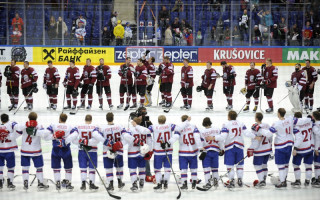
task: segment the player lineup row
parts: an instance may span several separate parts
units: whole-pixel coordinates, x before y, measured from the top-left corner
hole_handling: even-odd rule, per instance
[[[3,187],[3,172],[5,161],[8,169],[8,189],[15,189],[13,182],[15,162],[15,155],[14,150],[18,148],[16,141],[18,137],[22,136],[21,151],[22,176],[25,190],[29,187],[29,176],[30,160],[32,160],[36,169],[36,176],[39,182],[38,189],[46,189],[50,186],[43,184],[43,159],[41,149],[41,140],[52,140],[51,166],[53,170],[57,190],[61,190],[61,161],[63,161],[66,175],[63,185],[69,190],[74,189],[71,184],[73,164],[70,147],[70,142],[79,145],[78,159],[81,176],[81,190],[86,190],[86,180],[89,172],[89,189],[94,190],[99,189],[95,184],[95,175],[97,163],[97,143],[103,143],[103,161],[106,172],[107,192],[114,191],[113,174],[113,168],[116,168],[116,174],[118,181],[118,188],[122,188],[126,185],[122,182],[124,165],[123,158],[123,146],[128,144],[128,166],[132,185],[131,190],[135,192],[143,188],[146,177],[146,163],[154,156],[154,165],[156,185],[153,190],[167,189],[172,167],[172,160],[173,144],[179,140],[179,165],[182,184],[181,188],[176,181],[179,190],[188,190],[187,177],[188,167],[191,172],[192,188],[206,191],[213,187],[217,187],[222,176],[219,176],[219,156],[224,156],[224,162],[229,180],[227,187],[231,189],[235,187],[235,171],[237,175],[237,186],[242,187],[243,170],[245,158],[253,156],[253,162],[258,178],[254,185],[258,188],[265,187],[268,170],[268,162],[271,157],[274,145],[274,159],[279,171],[279,182],[274,184],[276,188],[288,187],[286,179],[288,172],[291,153],[293,157],[292,162],[296,181],[291,184],[295,187],[301,187],[301,173],[300,166],[303,158],[306,170],[305,185],[308,186],[312,177],[312,167],[314,163],[315,178],[311,185],[315,187],[320,187],[320,111],[314,111],[311,116],[303,118],[301,112],[296,112],[293,117],[286,117],[286,110],[281,108],[277,110],[278,118],[271,126],[263,122],[263,113],[256,113],[251,129],[247,129],[244,123],[237,120],[237,113],[233,111],[228,111],[228,121],[220,128],[213,126],[210,118],[204,117],[201,128],[191,122],[191,117],[184,114],[181,118],[181,123],[177,125],[166,122],[166,117],[162,115],[158,116],[158,125],[152,125],[147,128],[140,126],[141,118],[135,117],[131,122],[131,126],[126,130],[123,126],[114,124],[114,116],[112,112],[106,114],[107,124],[99,127],[92,124],[92,115],[86,115],[84,123],[75,127],[67,124],[67,114],[60,114],[59,123],[53,124],[46,128],[37,123],[37,114],[33,112],[29,113],[27,123],[18,123],[9,120],[8,114],[1,114],[0,137],[0,186]],[[204,187],[197,187],[198,153],[204,170],[205,182]],[[251,138],[251,143],[244,157],[244,136]],[[160,173],[164,167],[164,176]],[[99,178],[103,181],[99,173]]]
[[[172,86],[174,79],[174,67],[169,58],[165,56],[163,62],[157,68],[154,64],[155,58],[151,57],[147,60],[145,55],[137,61],[136,68],[131,63],[131,58],[126,58],[125,64],[121,65],[118,71],[121,80],[119,88],[120,104],[117,108],[127,110],[129,107],[136,110],[137,106],[137,95],[140,95],[140,106],[150,106],[152,102],[151,94],[156,76],[159,75],[159,92],[161,92],[161,102],[158,104],[168,111],[173,105],[172,98]],[[113,108],[110,85],[111,75],[111,71],[110,67],[104,64],[104,60],[100,58],[100,65],[95,68],[91,64],[91,59],[88,58],[84,67],[82,76],[74,61],[70,61],[70,66],[66,71],[63,83],[65,89],[63,103],[67,103],[64,109],[77,110],[77,97],[79,95],[78,88],[81,88],[81,92],[80,105],[78,109],[85,109],[85,100],[88,95],[88,104],[87,109],[91,110],[93,99],[93,86],[96,85],[96,91],[99,97],[99,108],[103,109],[103,89],[104,91],[110,108]],[[269,57],[262,66],[260,70],[256,68],[254,63],[250,63],[250,68],[246,73],[245,78],[245,88],[241,90],[246,97],[246,105],[243,112],[249,112],[250,98],[253,97],[255,106],[253,112],[257,111],[260,96],[263,90],[267,99],[268,105],[267,113],[273,112],[273,101],[272,99],[274,91],[277,87],[278,71],[277,67],[272,65],[272,61]],[[295,94],[294,100],[290,99],[296,110],[302,111],[303,104],[305,109],[312,112],[314,101],[313,96],[315,83],[317,80],[317,72],[315,68],[310,65],[310,60],[306,60],[306,66],[302,68],[300,64],[295,64],[295,70],[292,74],[290,83],[286,84],[291,94]],[[201,77],[202,81],[201,85],[196,87],[197,92],[203,91],[207,99],[207,106],[206,110],[213,110],[212,98],[217,78],[223,78],[223,92],[226,97],[228,105],[225,109],[230,110],[233,108],[233,93],[237,75],[234,67],[222,60],[221,65],[223,68],[223,75],[220,76],[212,66],[212,63],[208,61],[206,69]],[[27,106],[25,109],[32,110],[33,106],[33,99],[32,94],[38,92],[37,85],[38,75],[34,69],[25,60],[24,68],[21,72],[21,87]],[[181,93],[184,105],[180,108],[189,110],[192,106],[194,79],[193,70],[189,63],[188,59],[184,59],[181,71],[181,88],[177,96]],[[53,66],[51,61],[48,61],[48,67],[45,71],[43,83],[43,87],[49,97],[49,109],[57,109],[57,98],[60,79],[60,75],[57,69]],[[10,97],[11,105],[10,110],[18,108],[19,94],[20,70],[13,59],[10,66],[6,67],[4,75],[6,77],[7,93]],[[125,101],[125,93],[126,95],[126,105],[124,105]],[[130,106],[131,99],[133,104]]]

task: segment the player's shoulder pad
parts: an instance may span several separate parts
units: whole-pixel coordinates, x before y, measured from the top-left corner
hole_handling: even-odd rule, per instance
[[[229,130],[225,127],[223,127],[220,132],[223,133],[229,133]]]
[[[293,128],[293,133],[296,134],[300,132],[299,129],[295,128]]]
[[[272,127],[269,128],[270,132],[275,133],[277,132],[276,128],[272,126]]]

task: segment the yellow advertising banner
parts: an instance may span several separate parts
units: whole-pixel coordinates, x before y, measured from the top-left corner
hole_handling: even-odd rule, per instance
[[[85,47],[33,47],[33,64],[46,64],[50,59],[56,65],[68,65],[71,60],[75,60],[76,65],[80,64],[83,65],[86,63],[86,59],[90,58],[93,65],[99,65],[99,59],[103,57],[105,64],[114,63],[114,48],[107,48]]]

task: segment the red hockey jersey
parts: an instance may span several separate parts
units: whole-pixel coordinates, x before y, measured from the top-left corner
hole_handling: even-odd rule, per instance
[[[162,63],[165,67],[162,69],[161,78],[162,83],[173,83],[174,71],[174,67],[172,63]],[[160,66],[161,68],[161,65]]]
[[[267,88],[277,88],[278,71],[278,67],[277,69],[275,66],[269,66],[271,67],[266,67],[263,73],[263,78]]]
[[[36,72],[33,67],[29,67],[26,69],[22,69],[21,74],[21,88],[24,88],[32,86],[32,84],[38,80],[38,76]]]
[[[216,74],[216,70],[212,68],[210,69],[206,69],[204,73],[201,78],[202,78],[202,85],[204,88],[208,88],[210,85],[211,84],[212,84],[212,88],[210,89],[214,89],[216,81],[217,76]]]
[[[156,76],[156,71],[155,67],[153,63],[150,63],[146,60],[144,60],[142,61],[145,66],[146,66],[147,72],[150,77],[155,78]]]
[[[107,65],[102,65],[104,66],[100,66],[96,67],[97,79],[96,85],[101,86],[99,85],[104,86],[110,86],[110,80],[112,76],[112,72],[109,66]],[[98,75],[99,73],[103,74],[104,78],[104,80],[100,80],[98,79]]]
[[[193,87],[193,70],[191,66],[187,66],[189,67],[182,67],[181,72],[181,87]]]
[[[135,72],[139,74],[137,78],[136,76],[136,84],[139,85],[147,85],[147,80],[146,82],[147,76],[147,68],[143,65],[141,66],[136,66],[135,70],[137,71]]]
[[[236,79],[235,81],[236,73],[233,66],[231,65],[229,65],[223,68],[223,86],[232,86],[236,85]],[[234,78],[232,79],[230,79],[230,76],[234,76]]]
[[[293,86],[297,85],[297,84],[301,86],[303,91],[304,90],[306,89],[306,79],[305,72],[301,70],[297,72],[293,72],[291,76],[291,82]]]
[[[245,77],[245,84],[247,88],[247,90],[251,90],[255,89],[256,84],[257,85],[261,85],[260,84],[262,80],[261,74],[259,69],[252,69],[254,70],[248,69],[250,70],[247,70]]]
[[[75,88],[77,88],[80,82],[80,76],[79,69],[76,67],[73,68],[69,67],[66,72],[66,76],[64,80],[65,83],[67,83],[67,85],[72,86]]]
[[[309,68],[305,67],[301,69],[304,70],[307,72],[307,80],[306,85],[309,86],[313,81],[316,82],[317,80],[317,72],[315,68],[311,66]]]
[[[54,68],[50,68],[48,67],[45,72],[44,77],[44,84],[49,85],[49,86],[52,85],[59,84],[60,78],[59,72],[58,72],[57,68],[53,67]]]
[[[96,71],[95,68],[91,65],[89,66],[85,65],[83,69],[83,71],[82,75],[80,79],[80,81],[83,81],[86,85],[90,84],[94,85],[97,77],[96,75]]]
[[[121,65],[119,70],[118,73],[121,78],[121,82],[120,84],[124,85],[129,84],[127,85],[132,85],[133,83],[133,74],[131,70],[132,69],[134,69],[133,65],[131,63],[128,67],[126,76],[124,73],[123,75],[122,69],[127,67],[126,64],[122,64],[124,65]]]
[[[6,86],[10,86],[8,87],[12,86],[19,87],[20,70],[21,69],[17,66],[12,66],[8,69],[11,71],[11,76],[9,77],[7,77],[6,84]]]

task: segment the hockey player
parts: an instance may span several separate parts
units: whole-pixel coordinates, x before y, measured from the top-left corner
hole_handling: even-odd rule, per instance
[[[304,70],[305,70],[307,74],[306,90],[305,95],[305,107],[306,111],[308,108],[311,112],[313,108],[314,99],[313,101],[313,98],[315,82],[317,81],[317,72],[315,68],[311,66],[310,65],[310,61],[308,58],[305,62],[306,66],[301,69]]]
[[[204,91],[205,96],[207,97],[207,106],[206,110],[213,110],[212,98],[217,76],[216,70],[213,68],[212,67],[212,62],[208,61],[206,65],[207,69],[205,70],[204,75],[201,76],[202,80],[201,89],[205,90]]]
[[[304,160],[305,168],[306,172],[305,173],[305,181],[304,185],[309,186],[312,175],[313,154],[314,142],[312,127],[313,127],[313,123],[310,118],[302,118],[302,113],[297,111],[294,115],[295,118],[299,119],[297,122],[293,131],[294,135],[294,148],[292,153],[293,157],[292,161],[294,170],[294,173],[296,181],[290,184],[294,187],[300,187],[301,183],[300,178],[301,180],[301,172],[300,167],[302,159]]]
[[[305,95],[306,85],[306,76],[305,71],[301,70],[301,66],[298,62],[295,66],[295,72],[292,73],[291,78],[291,85],[295,87],[299,90],[299,97],[301,108],[303,107],[303,100]]]
[[[56,189],[61,191],[61,185],[65,186],[67,190],[73,190],[74,187],[71,185],[73,164],[71,151],[70,146],[71,142],[75,141],[78,137],[78,135],[75,128],[70,125],[66,124],[68,116],[65,114],[60,114],[59,120],[59,124],[51,124],[47,129],[50,133],[52,141],[53,146],[51,156],[51,166],[53,170],[54,174],[54,179],[56,183]],[[61,160],[63,160],[65,171],[65,180],[61,181]]]
[[[318,111],[316,111],[312,113],[312,116],[315,121],[313,129],[314,136],[314,167],[315,181],[311,184],[315,187],[320,187],[320,158],[319,154],[320,148],[320,112]]]
[[[138,185],[137,181],[138,181],[136,172],[138,167],[139,175],[139,187],[141,190],[144,186],[146,165],[146,160],[150,160],[153,154],[152,147],[152,142],[151,135],[148,129],[139,125],[137,125],[141,123],[141,119],[136,117],[135,117],[131,123],[133,125],[129,128],[129,132],[125,134],[130,134],[135,138],[132,138],[128,145],[128,164],[132,185],[131,190],[135,193],[138,189]]]
[[[246,101],[247,105],[246,106],[243,110],[244,112],[248,112],[249,111],[250,101],[251,96],[253,96],[255,105],[253,112],[256,112],[258,107],[259,99],[260,84],[262,80],[260,70],[255,68],[255,64],[256,63],[252,62],[250,64],[250,68],[251,69],[247,70],[245,77],[245,84],[247,92],[246,95]]]
[[[16,109],[18,105],[19,99],[19,84],[20,74],[20,70],[18,66],[16,66],[16,62],[15,60],[11,60],[11,64],[5,67],[4,75],[7,79],[6,82],[7,90],[7,94],[8,94],[10,98],[11,106],[9,106],[9,110]]]
[[[100,188],[99,187],[95,185],[95,170],[94,165],[95,167],[99,167],[97,165],[97,145],[99,142],[99,138],[103,137],[99,131],[99,128],[93,125],[92,124],[92,115],[86,115],[85,118],[85,124],[77,126],[75,132],[79,133],[78,134],[79,140],[79,151],[78,155],[79,167],[81,171],[81,180],[82,184],[80,188],[82,191],[86,190],[87,168],[89,168],[89,189],[92,190],[97,190]],[[93,162],[94,166],[93,165],[92,164],[90,160],[85,151],[87,151]],[[83,148],[87,148],[86,150]]]
[[[9,190],[13,190],[15,189],[15,185],[13,185],[14,174],[15,162],[15,153],[14,151],[18,149],[18,147],[16,141],[16,135],[15,133],[18,127],[16,122],[9,121],[9,117],[6,113],[1,115],[0,136],[0,190],[3,188],[4,184],[4,178],[3,174],[5,163],[6,160],[7,172],[7,186]]]
[[[243,180],[243,173],[244,161],[239,162],[244,158],[244,154],[243,150],[244,146],[244,141],[243,134],[247,137],[253,138],[253,136],[247,129],[245,125],[241,122],[237,120],[237,113],[234,111],[229,111],[228,116],[228,122],[222,125],[221,134],[213,137],[212,140],[220,142],[224,141],[225,149],[224,163],[229,171],[228,176],[230,182],[228,186],[230,188],[235,188],[234,173],[234,165],[240,162],[238,165],[236,170],[238,179],[237,183],[239,187],[243,186],[242,178]]]
[[[266,60],[266,64],[263,64],[261,68],[261,72],[263,79],[263,80],[261,83],[261,87],[264,88],[264,96],[266,96],[269,107],[266,111],[268,113],[272,113],[273,111],[273,102],[272,98],[274,91],[275,88],[277,88],[278,70],[278,68],[272,65],[272,61],[271,58],[267,58]]]
[[[133,104],[136,104],[136,97],[135,90],[133,86],[133,77],[134,67],[131,63],[131,58],[129,57],[126,58],[126,63],[120,66],[120,68],[118,72],[118,74],[121,78],[120,87],[119,86],[120,100],[120,105],[116,107],[118,108],[116,109],[121,109],[123,108],[124,100],[124,94],[127,93],[127,96],[125,110],[129,109],[131,96],[132,94],[132,98]]]
[[[144,106],[146,89],[147,81],[147,69],[143,64],[141,57],[140,59],[138,59],[134,74],[135,76],[135,81],[136,93],[140,95],[140,106],[138,107],[142,107]],[[134,109],[138,108],[137,107],[137,104],[135,103],[129,108]]]
[[[148,75],[147,76],[147,86],[146,101],[144,105],[144,106],[148,107],[152,105],[152,96],[151,92],[153,88],[154,82],[154,80],[156,76],[156,70],[154,65],[155,59],[154,57],[150,57],[147,61],[145,56],[143,56],[142,59],[143,64],[146,66]],[[146,56],[148,54],[148,49],[146,52]]]
[[[24,61],[24,68],[21,72],[21,86],[23,94],[26,100],[27,106],[23,108],[26,110],[32,110],[33,108],[33,98],[32,94],[38,92],[37,85],[38,76],[34,68],[30,67],[28,61]]]
[[[93,87],[97,78],[96,71],[96,70],[91,64],[91,60],[92,59],[88,58],[86,60],[86,65],[84,66],[82,75],[80,79],[80,82],[83,81],[83,83],[81,91],[81,104],[79,107],[80,109],[84,109],[85,107],[85,100],[87,94],[88,96],[88,105],[86,109],[91,111],[93,98],[92,92],[93,94]]]
[[[284,108],[279,108],[278,111],[278,115],[279,121],[276,122],[271,126],[270,131],[274,134],[276,135],[274,140],[275,152],[275,162],[277,166],[279,171],[279,175],[280,183],[275,186],[277,188],[287,187],[286,178],[288,173],[289,161],[291,156],[292,148],[294,142],[293,133],[293,129],[294,121],[292,117],[285,117],[286,111]]]
[[[160,80],[161,82],[160,87],[160,91],[162,95],[162,100],[159,104],[160,106],[161,104],[163,108],[170,108],[172,105],[172,93],[171,95],[173,81],[174,73],[174,67],[172,63],[171,64],[170,59],[167,55],[166,57],[165,55],[163,63],[161,63],[158,69],[158,72],[156,73],[160,74]]]
[[[46,91],[48,96],[49,96],[49,102],[50,104],[48,108],[51,109],[56,110],[57,106],[57,99],[60,76],[57,68],[54,67],[51,60],[47,61],[48,67],[45,72],[44,76],[43,87]]]
[[[225,95],[227,99],[228,105],[226,108],[226,110],[231,110],[233,107],[233,100],[232,98],[234,90],[234,86],[236,85],[235,76],[236,78],[236,73],[234,68],[232,65],[228,65],[226,61],[222,61],[221,64],[221,65],[223,68],[223,92]]]
[[[30,160],[32,160],[36,169],[36,176],[38,180],[38,190],[45,190],[49,188],[49,185],[44,185],[43,180],[43,168],[44,164],[43,159],[41,147],[41,139],[49,140],[49,134],[44,130],[42,126],[38,124],[37,119],[38,115],[34,112],[30,112],[28,116],[29,121],[24,125],[19,126],[17,133],[22,135],[21,153],[21,157],[22,175],[24,186],[23,190],[28,190],[29,185],[28,180],[29,182],[29,176]]]
[[[97,77],[96,87],[96,91],[99,97],[99,108],[102,109],[103,109],[103,96],[102,98],[103,90],[104,90],[106,95],[110,110],[111,109],[113,108],[111,94],[110,81],[112,74],[112,72],[109,66],[104,64],[104,59],[102,58],[100,58],[100,65],[96,67]]]
[[[183,61],[183,65],[184,65],[181,69],[181,83],[180,81],[181,87],[181,92],[183,99],[184,105],[179,108],[189,110],[191,109],[192,102],[192,98],[193,82],[193,70],[191,66],[189,66],[189,61],[188,59],[184,59]]]
[[[72,94],[73,102],[72,110],[76,110],[78,92],[78,88],[80,81],[80,77],[79,70],[75,65],[75,64],[74,60],[71,60],[70,63],[70,67],[68,68],[67,69],[65,76],[65,78],[63,84],[67,89],[66,88],[66,92],[67,106],[63,109],[71,109],[71,96]]]
[[[106,175],[108,187],[109,192],[114,190],[113,177],[113,167],[117,168],[116,169],[116,174],[118,182],[118,188],[121,189],[126,185],[123,182],[123,164],[124,166],[123,157],[123,145],[127,143],[133,139],[132,135],[127,134],[123,126],[114,124],[114,113],[110,112],[106,114],[106,119],[108,124],[101,127],[101,132],[103,135],[104,140],[108,140],[108,144],[103,146],[103,157],[104,167],[106,171]]]
[[[195,125],[189,124],[189,125],[184,127],[182,130],[176,131],[175,132],[174,136],[169,140],[169,144],[173,144],[175,141],[179,140],[179,166],[181,173],[181,179],[183,183],[181,189],[186,190],[188,189],[187,179],[187,175],[188,167],[189,166],[191,172],[192,184],[192,189],[195,189],[197,182],[197,172],[198,164],[197,157],[199,149],[200,148],[202,147],[199,131]],[[189,116],[185,115],[184,114],[181,118],[182,122],[185,122],[189,117],[189,122],[190,120]]]
[[[263,115],[263,114],[259,112],[255,114],[255,124],[253,124],[251,128],[255,138],[251,140],[251,144],[249,148],[247,150],[247,156],[249,157],[254,156],[253,159],[253,163],[258,179],[258,181],[255,186],[258,187],[265,187],[266,185],[266,179],[268,175],[268,169],[267,164],[271,155],[272,151],[272,138],[273,134],[269,131],[270,126],[266,123],[262,123]]]
[[[210,182],[211,176],[212,178],[213,186],[218,187],[219,176],[218,172],[219,164],[219,156],[223,156],[224,154],[224,149],[223,142],[218,142],[214,140],[210,140],[210,138],[220,134],[220,129],[216,127],[212,126],[211,127],[212,123],[209,117],[205,117],[203,120],[202,125],[205,128],[199,130],[200,132],[201,140],[203,144],[204,151],[200,154],[199,159],[202,160],[202,165],[204,170],[205,184],[202,188],[208,189],[212,187],[211,183]]]

